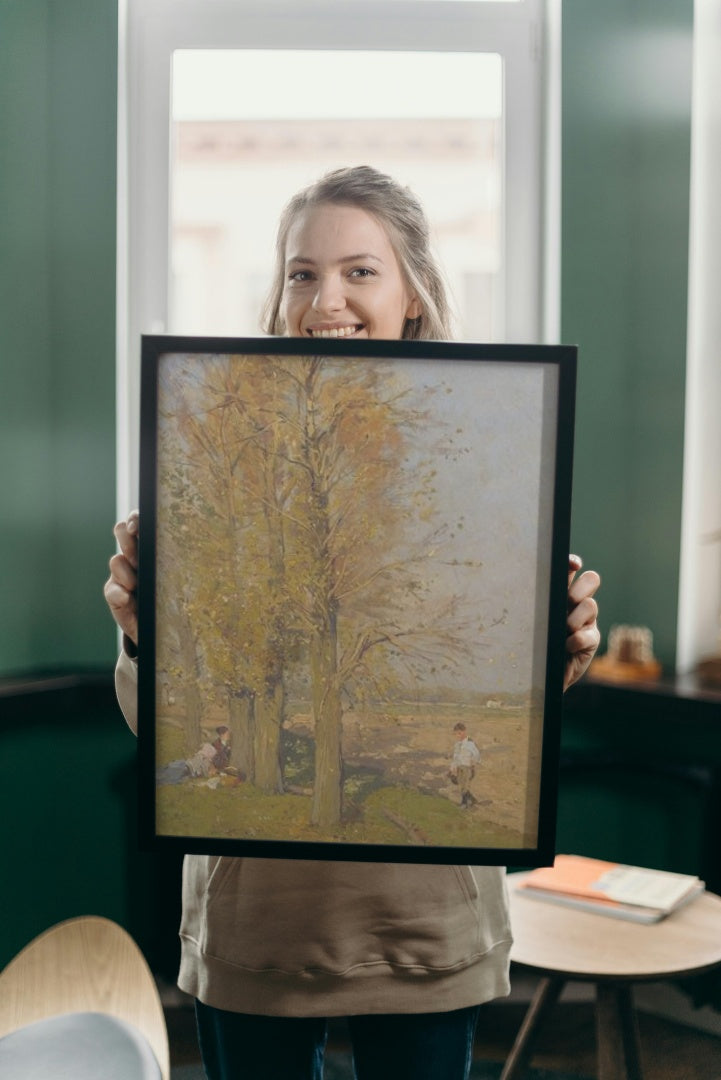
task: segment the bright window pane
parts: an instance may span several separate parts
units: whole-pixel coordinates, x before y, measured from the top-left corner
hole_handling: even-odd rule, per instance
[[[259,314],[270,281],[276,223],[284,204],[299,189],[332,168],[369,163],[409,185],[423,201],[431,221],[436,252],[446,272],[458,318],[458,337],[492,341],[501,335],[503,155],[503,66],[496,54],[337,51],[185,50],[174,53],[171,229],[170,328],[175,333],[252,334],[259,332]]]

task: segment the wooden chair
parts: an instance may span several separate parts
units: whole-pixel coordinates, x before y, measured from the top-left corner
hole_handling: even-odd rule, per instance
[[[22,1045],[23,1055],[39,1051],[46,1032],[57,1031],[62,1018],[74,1024],[73,1044],[83,1044],[76,1034],[95,1026],[98,1037],[98,1024],[113,1025],[114,1039],[129,1037],[135,1059],[144,1057],[157,1063],[156,1076],[169,1080],[170,1070],[167,1032],[163,1010],[153,977],[141,952],[131,937],[116,923],[102,917],[84,916],[60,923],[41,934],[21,951],[0,974],[0,1064],[4,1052],[15,1052],[22,1033],[28,1034]],[[136,1065],[122,1073],[118,1060],[122,1054],[114,1053],[112,1071],[107,1061],[101,1074],[144,1078],[152,1074],[152,1069],[144,1071]],[[59,1074],[81,1078],[86,1075],[80,1062],[77,1069]]]

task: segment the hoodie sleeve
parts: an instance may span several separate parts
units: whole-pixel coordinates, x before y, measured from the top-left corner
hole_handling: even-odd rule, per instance
[[[137,659],[132,657],[124,648],[118,659],[115,672],[115,685],[117,698],[126,721],[133,732],[137,735],[137,695],[138,673]]]

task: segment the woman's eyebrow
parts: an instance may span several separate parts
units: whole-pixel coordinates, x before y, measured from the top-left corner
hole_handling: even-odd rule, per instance
[[[358,253],[341,258],[339,261],[343,263],[370,260],[382,263],[383,261],[380,257],[371,253]]]
[[[378,256],[371,253],[359,253],[342,257],[338,261],[341,263],[346,263],[371,260],[383,264],[383,260]],[[294,264],[316,266],[316,261],[308,257],[298,255],[287,258],[287,265]]]

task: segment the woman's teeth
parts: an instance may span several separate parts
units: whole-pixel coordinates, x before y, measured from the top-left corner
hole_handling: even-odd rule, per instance
[[[350,336],[356,333],[361,328],[357,325],[328,329],[310,330],[310,336],[322,338],[334,338]]]

